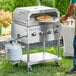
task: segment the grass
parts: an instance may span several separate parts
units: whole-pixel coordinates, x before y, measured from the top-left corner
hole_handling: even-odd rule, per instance
[[[76,76],[76,74],[71,74],[71,75],[64,73],[68,70],[70,70],[68,69],[72,67],[72,58],[70,57],[63,57],[63,47],[61,47],[61,53],[60,53],[62,57],[62,59],[60,62],[59,60],[60,66],[58,67],[55,66],[55,62],[47,62],[39,64],[33,65],[32,66],[32,70],[33,68],[32,72],[27,72],[27,69],[25,68],[27,68],[25,64],[21,62],[20,62],[18,67],[14,67],[14,65],[7,61],[5,57],[0,57],[0,76]],[[55,54],[58,52],[56,50],[58,49],[56,48],[51,47],[53,48],[48,47],[50,48],[46,48],[46,52],[47,51],[51,53]],[[43,49],[39,48],[36,50],[37,49],[33,49],[32,48],[31,53],[36,52],[40,51],[39,52]]]

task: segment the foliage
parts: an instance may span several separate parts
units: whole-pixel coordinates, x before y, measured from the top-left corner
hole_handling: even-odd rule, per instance
[[[55,7],[55,0],[42,0],[42,5],[53,7]]]
[[[38,0],[15,0],[15,7],[19,7],[30,6],[34,6],[38,5]]]
[[[3,9],[13,11],[16,7],[20,7],[33,6],[39,5],[39,1],[41,0],[0,0],[0,9]],[[42,0],[42,5],[46,6],[55,7],[58,9],[59,9],[59,10],[62,16],[63,15],[66,13],[66,12],[70,2],[70,0]]]
[[[0,23],[4,26],[2,27],[6,27],[5,28],[11,24],[12,20],[12,12],[8,11],[0,10]]]
[[[55,7],[58,8],[59,12],[60,10],[61,15],[64,15],[66,12],[70,2],[70,0],[55,0]]]
[[[0,0],[0,9],[8,10],[12,11],[14,8],[14,0]]]

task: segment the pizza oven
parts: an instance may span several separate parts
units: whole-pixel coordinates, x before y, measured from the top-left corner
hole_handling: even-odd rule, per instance
[[[24,36],[23,38],[19,39],[20,42],[28,44],[35,43],[43,42],[43,40],[47,41],[56,40],[60,39],[61,25],[59,19],[59,15],[60,17],[59,11],[55,8],[48,7],[42,6],[33,6],[31,7],[26,7],[16,8],[13,13],[13,18],[12,29],[11,31],[12,37],[16,39],[16,38]],[[53,20],[39,20],[36,18],[40,16],[49,16],[53,18]]]

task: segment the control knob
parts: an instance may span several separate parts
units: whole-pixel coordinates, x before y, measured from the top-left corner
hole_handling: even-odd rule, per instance
[[[38,34],[42,35],[45,33],[41,32]]]
[[[32,32],[32,36],[36,36],[37,35],[35,31],[33,34]]]
[[[60,25],[55,26],[58,28],[59,26]]]
[[[58,30],[57,30],[53,32],[56,33],[54,34],[58,33]]]
[[[51,34],[52,33],[50,29],[49,31],[48,29],[47,34]]]

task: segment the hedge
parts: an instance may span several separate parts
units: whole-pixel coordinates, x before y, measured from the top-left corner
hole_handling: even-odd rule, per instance
[[[70,0],[42,0],[42,5],[53,7],[57,8],[60,12],[60,15],[64,15],[65,14],[70,3]]]
[[[39,1],[41,0],[0,0],[0,9],[11,10],[12,11],[17,7],[22,7],[31,6],[35,6],[39,5]],[[46,6],[55,7],[60,11],[61,15],[64,15],[66,12],[70,2],[70,0],[42,0],[42,5]]]
[[[13,11],[14,9],[14,0],[0,0],[0,9],[8,10]]]
[[[20,7],[33,6],[39,5],[39,0],[0,0],[0,9],[8,10],[13,11],[16,7]]]
[[[39,0],[15,0],[15,8],[18,7],[22,7],[31,6],[35,6],[39,4],[38,1]]]
[[[65,14],[70,3],[70,0],[55,0],[55,7],[59,10],[61,15],[64,15]]]
[[[15,0],[15,7],[19,7],[30,6],[35,6],[39,5],[39,1],[41,0]],[[55,3],[54,4],[55,0],[42,0],[42,5],[47,6],[49,6],[54,7]]]
[[[55,7],[55,0],[42,0],[42,5],[53,7]]]

